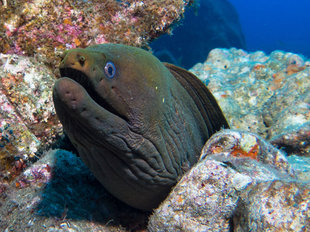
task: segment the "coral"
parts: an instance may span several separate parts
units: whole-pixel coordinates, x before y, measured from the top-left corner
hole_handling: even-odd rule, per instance
[[[17,0],[13,1],[6,1],[6,4],[0,5],[0,13],[1,17],[0,26],[0,52],[30,55],[39,54],[43,54],[47,56],[48,63],[52,65],[56,65],[55,56],[58,52],[68,48],[85,47],[94,44],[109,42],[118,43],[123,43],[138,46],[145,46],[150,39],[154,38],[167,31],[170,25],[181,17],[189,0],[159,0],[140,1],[134,0],[128,1],[106,0],[77,1],[71,0],[60,1],[50,0],[40,0],[28,1]]]
[[[51,169],[50,165],[46,164],[40,165],[35,164],[30,168],[26,170],[23,174],[15,183],[16,187],[19,188],[23,188],[29,186],[30,184],[34,185],[35,184],[40,185],[38,186],[48,183],[51,178]]]

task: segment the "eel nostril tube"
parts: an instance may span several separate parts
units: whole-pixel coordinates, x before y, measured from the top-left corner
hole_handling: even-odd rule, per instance
[[[83,56],[78,56],[78,60],[81,66],[83,66],[85,62],[85,57]]]

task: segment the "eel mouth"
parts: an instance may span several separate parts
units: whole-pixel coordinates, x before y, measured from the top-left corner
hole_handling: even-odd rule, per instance
[[[71,79],[75,81],[83,87],[87,92],[90,97],[99,105],[106,110],[128,122],[128,118],[126,116],[122,115],[116,110],[104,99],[96,92],[92,82],[91,82],[89,78],[86,74],[81,71],[71,68],[60,68],[60,71],[61,77],[66,77]]]

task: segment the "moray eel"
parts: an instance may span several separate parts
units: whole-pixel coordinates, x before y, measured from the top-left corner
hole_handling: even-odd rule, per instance
[[[53,96],[56,112],[65,131],[83,161],[110,193],[122,201],[133,207],[144,210],[150,210],[158,206],[162,202],[179,179],[197,160],[204,144],[211,135],[222,128],[229,128],[228,124],[215,99],[205,85],[192,73],[171,64],[161,62],[150,53],[142,49],[118,44],[101,44],[82,49],[73,49],[65,52],[60,67],[61,78],[56,81],[53,91]]]

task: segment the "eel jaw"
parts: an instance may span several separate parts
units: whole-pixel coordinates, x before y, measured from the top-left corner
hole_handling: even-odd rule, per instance
[[[69,110],[74,112],[83,107],[82,105],[85,104],[85,100],[89,102],[91,99],[86,90],[78,83],[70,78],[65,77],[56,81],[53,91],[53,97],[56,110],[59,109],[57,113],[58,113],[59,116],[65,112],[62,111],[67,111],[69,114]]]
[[[91,82],[89,77],[84,73],[81,71],[71,68],[60,68],[61,79],[66,78],[70,79],[74,82],[82,87],[87,93],[91,99],[103,108],[113,114],[121,118],[127,122],[129,121],[127,117],[126,116],[121,114],[110,104],[104,99],[96,92],[92,82]],[[64,84],[61,91],[74,92],[74,91],[70,85],[71,84]],[[78,102],[76,101],[71,101],[71,107],[75,107]],[[54,88],[54,92],[56,91],[60,91],[60,90],[58,86],[58,90],[56,86]],[[80,93],[75,93],[75,94],[78,99],[79,94]],[[66,103],[69,104],[68,106],[70,107],[70,104],[67,99]],[[59,92],[60,95],[64,96],[64,94]]]
[[[56,112],[61,123],[64,129],[72,142],[79,140],[79,144],[83,140],[88,142],[84,144],[96,144],[100,146],[108,147],[109,150],[113,150],[117,147],[111,139],[111,135],[119,133],[128,127],[128,123],[120,117],[112,113],[94,101],[83,86],[77,82],[67,77],[63,77],[56,81],[53,90],[53,99]]]

